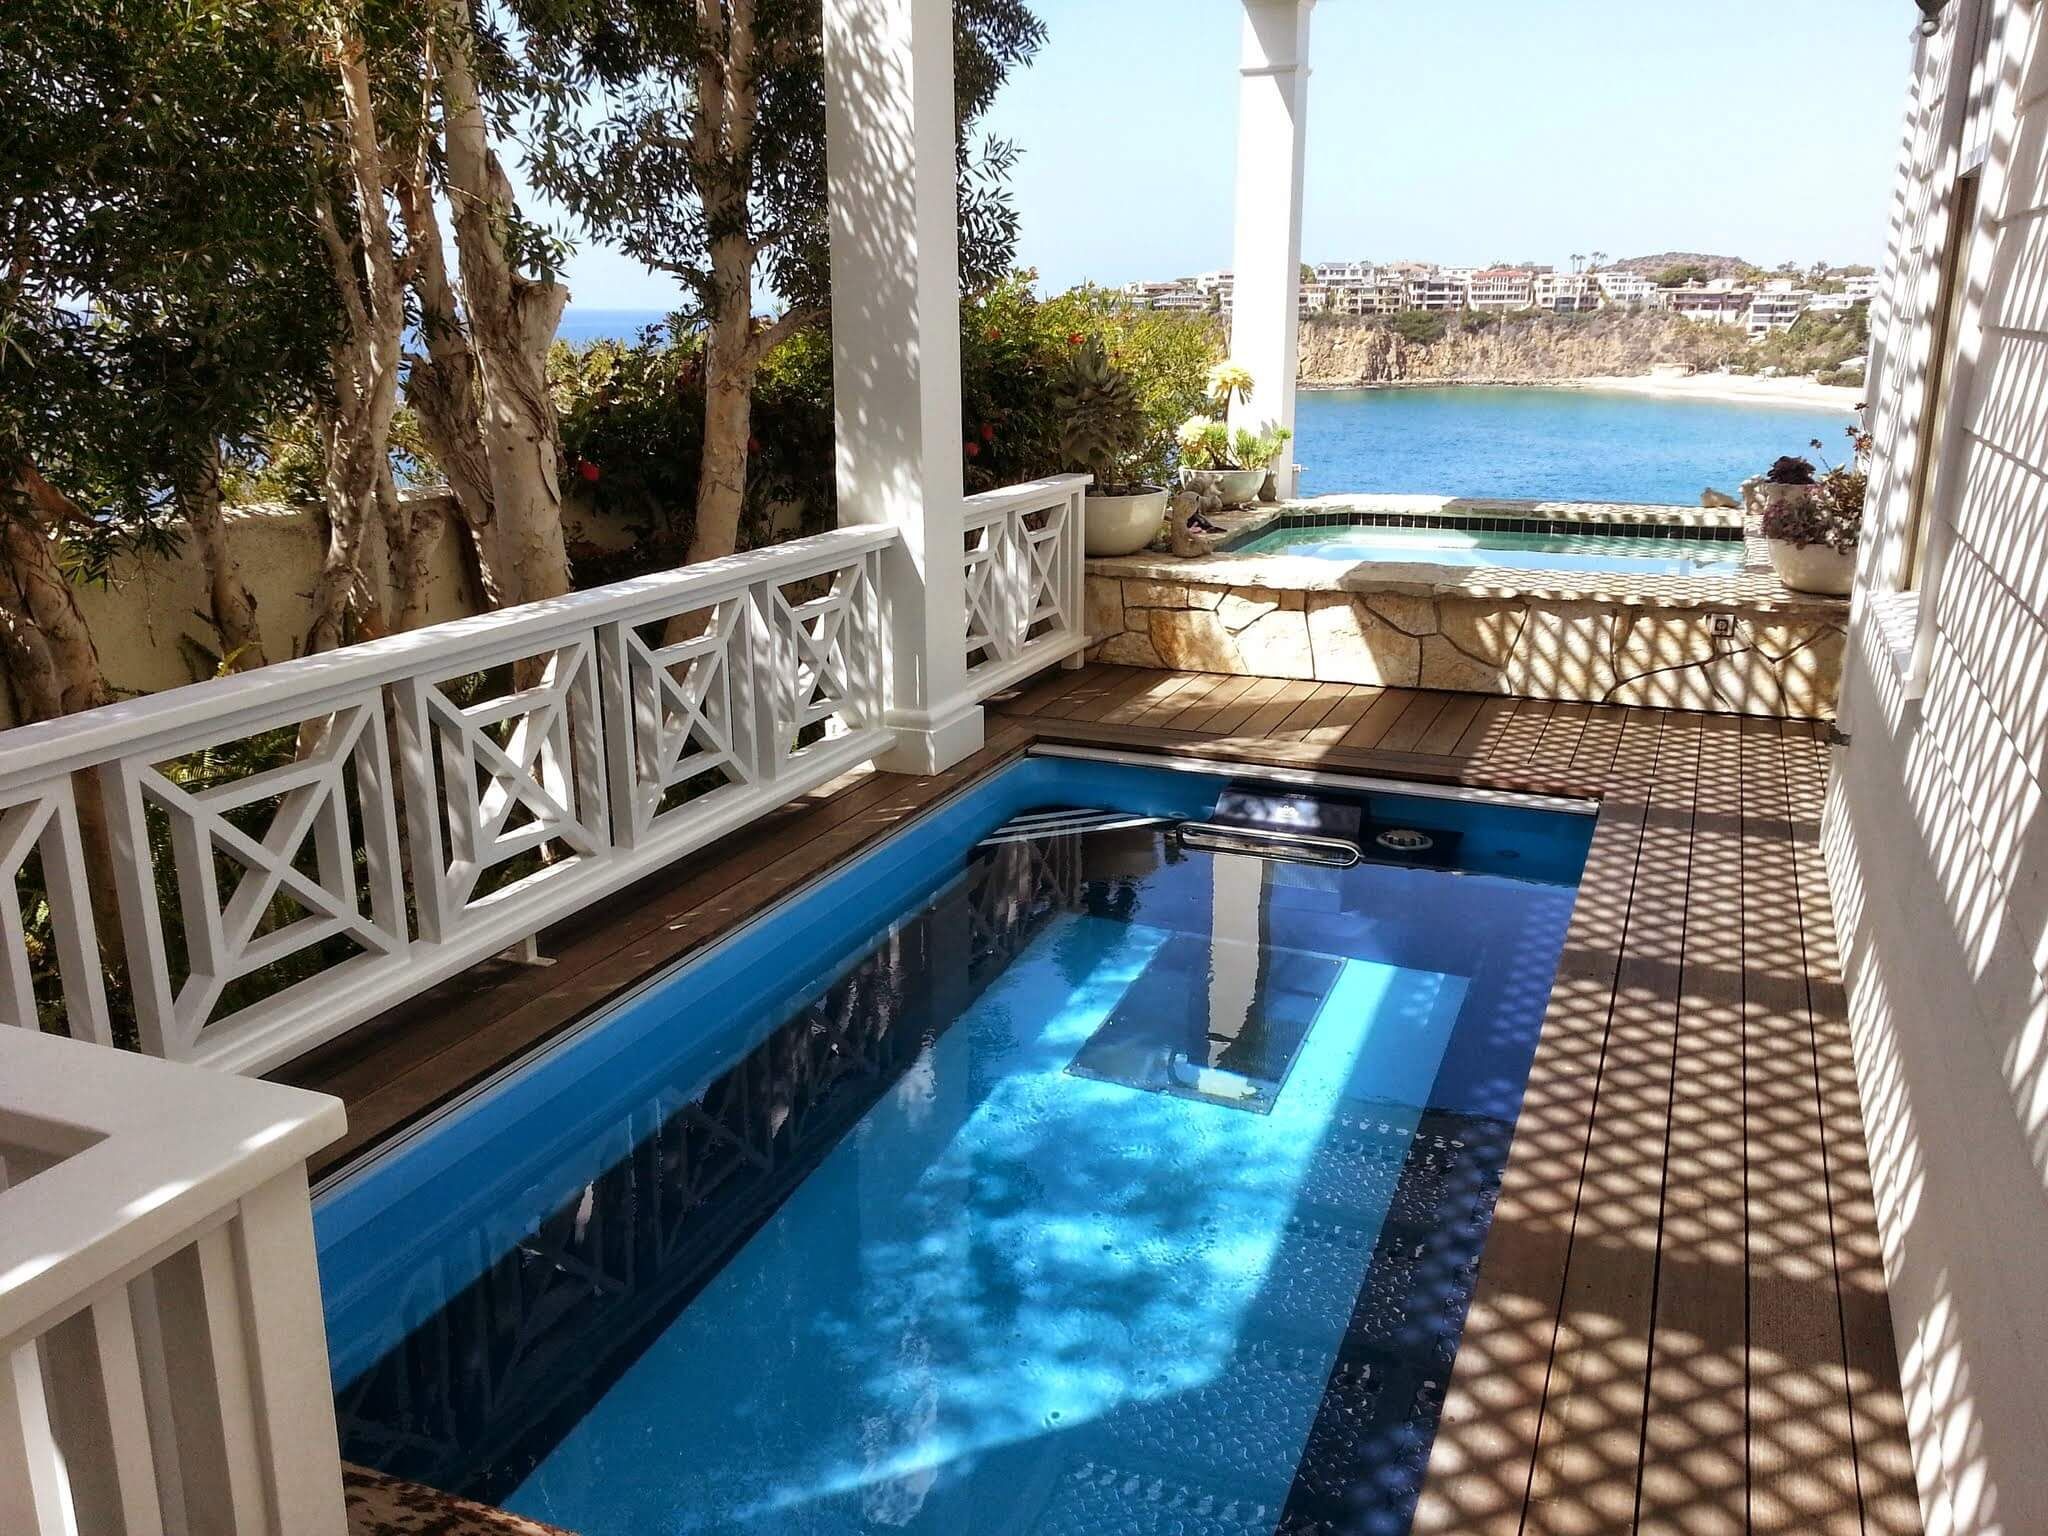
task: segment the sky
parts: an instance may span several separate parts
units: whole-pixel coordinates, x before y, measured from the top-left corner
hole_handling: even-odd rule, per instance
[[[1422,259],[1457,265],[1526,260],[1566,266],[1572,253],[1599,250],[1618,257],[1678,249],[1739,256],[1769,267],[1784,261],[1877,262],[1917,10],[1902,0],[1323,0],[1313,14],[1304,259]],[[1009,80],[983,130],[1015,141],[1024,152],[1012,185],[1023,226],[1018,261],[1039,271],[1042,289],[1178,276],[1230,265],[1239,0],[1035,0],[1051,39],[1032,67]],[[659,308],[675,301],[674,284],[583,240],[568,275],[579,308]]]

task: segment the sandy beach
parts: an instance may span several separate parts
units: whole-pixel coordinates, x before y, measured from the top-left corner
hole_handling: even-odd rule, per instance
[[[1750,404],[1834,408],[1850,414],[1864,398],[1862,386],[1822,385],[1810,377],[1765,377],[1718,372],[1693,374],[1659,373],[1635,376],[1597,376],[1560,382],[1560,387],[1606,390],[1677,399],[1692,399]]]

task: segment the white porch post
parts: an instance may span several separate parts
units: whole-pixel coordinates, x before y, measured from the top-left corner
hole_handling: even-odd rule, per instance
[[[983,742],[982,712],[966,692],[962,442],[952,0],[825,0],[823,25],[839,521],[843,524],[886,524],[901,530],[904,543],[886,554],[882,580],[889,607],[889,720],[898,743],[880,765],[903,772],[937,772],[974,752]]]
[[[1244,9],[1236,180],[1232,359],[1252,372],[1256,385],[1250,401],[1233,406],[1232,423],[1256,428],[1273,421],[1293,431],[1295,418],[1306,115],[1312,0],[1243,0]],[[1293,445],[1280,461],[1279,490],[1283,496],[1293,495]]]

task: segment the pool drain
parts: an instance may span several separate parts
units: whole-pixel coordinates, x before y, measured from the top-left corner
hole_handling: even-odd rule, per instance
[[[1428,851],[1434,847],[1434,839],[1427,834],[1415,829],[1389,829],[1379,833],[1375,839],[1377,845],[1390,851],[1405,853],[1418,853]]]

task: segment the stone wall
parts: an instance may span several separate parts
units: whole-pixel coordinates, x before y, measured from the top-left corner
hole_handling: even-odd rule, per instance
[[[1832,718],[1844,651],[1845,604],[1752,609],[1453,592],[1314,590],[1091,573],[1087,582],[1087,613],[1095,660],[1127,665],[1784,717]]]

